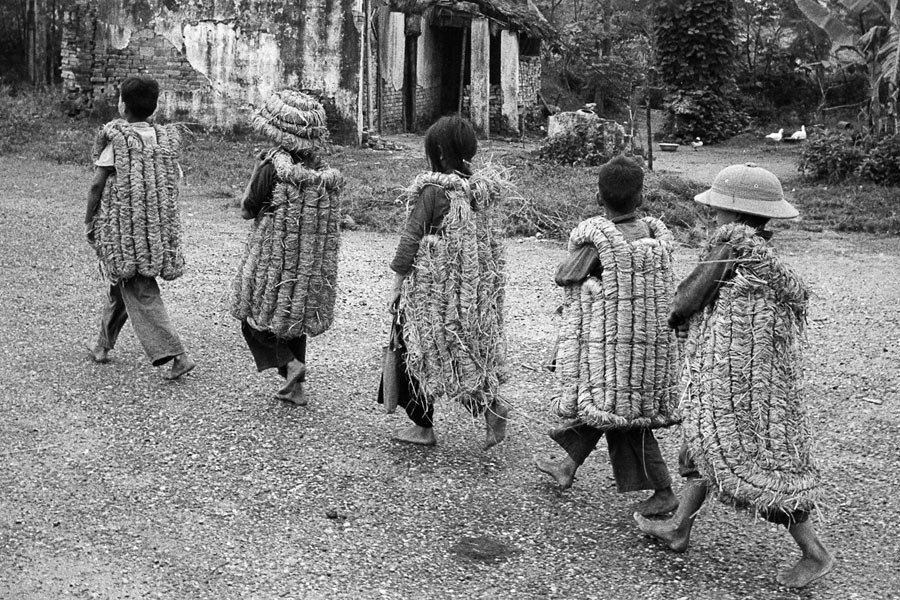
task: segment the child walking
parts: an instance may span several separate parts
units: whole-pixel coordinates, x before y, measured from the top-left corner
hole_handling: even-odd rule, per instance
[[[578,469],[605,435],[618,492],[653,490],[653,495],[636,505],[636,511],[649,516],[674,511],[678,502],[671,488],[671,477],[651,428],[674,425],[674,344],[661,311],[671,296],[671,234],[658,218],[638,218],[635,212],[642,202],[643,170],[634,160],[619,156],[601,166],[598,178],[598,196],[608,218],[596,217],[583,222],[570,234],[569,257],[556,269],[556,284],[567,289],[555,369],[564,389],[554,402],[561,416],[575,419],[548,434],[566,451],[567,456],[559,462],[537,457],[536,468],[552,477],[562,489],[570,487]]]
[[[324,333],[333,322],[339,244],[340,196],[344,183],[341,173],[325,165],[318,153],[327,137],[325,110],[317,99],[301,92],[285,90],[271,96],[251,119],[253,127],[272,141],[274,147],[262,153],[247,186],[241,205],[242,218],[253,221],[245,253],[234,282],[233,316],[241,321],[241,330],[259,372],[273,368],[286,381],[274,397],[298,405],[308,404],[305,393],[307,337]]]
[[[390,267],[395,272],[394,285],[388,300],[388,310],[393,313],[399,310],[402,330],[398,404],[404,408],[413,424],[394,436],[396,441],[427,446],[435,445],[434,403],[454,401],[463,404],[474,416],[484,415],[486,427],[485,448],[490,448],[505,439],[508,410],[498,396],[505,359],[502,313],[505,277],[503,251],[492,216],[499,192],[496,183],[486,174],[474,173],[470,163],[477,150],[477,139],[470,123],[456,115],[439,118],[426,132],[424,146],[432,171],[419,176],[407,192],[411,211]],[[384,378],[379,391],[379,402],[383,401]]]
[[[715,209],[718,228],[702,253],[700,263],[677,288],[668,324],[688,340],[682,405],[684,442],[679,459],[679,471],[686,479],[677,513],[668,520],[649,520],[635,513],[639,529],[679,552],[686,551],[697,514],[709,492],[735,505],[750,507],[768,521],[784,525],[803,552],[799,561],[776,577],[786,587],[802,588],[833,570],[834,558],[817,536],[809,517],[816,504],[819,476],[811,455],[811,442],[801,389],[801,345],[804,339],[809,291],[805,285],[777,256],[767,242],[773,235],[764,228],[770,218],[795,218],[799,212],[785,200],[781,184],[774,174],[753,164],[729,166],[718,173],[711,188],[694,199]]]
[[[163,303],[156,277],[172,280],[182,275],[184,262],[180,247],[180,221],[177,200],[181,170],[178,164],[180,135],[174,126],[151,125],[147,121],[156,110],[159,92],[157,81],[147,77],[129,77],[120,86],[119,112],[125,119],[109,122],[101,129],[94,146],[95,175],[89,191],[85,221],[86,237],[99,256],[102,269],[111,283],[101,319],[100,333],[88,356],[96,363],[106,363],[126,320],[131,318],[135,333],[154,366],[173,362],[166,379],[176,379],[194,369],[195,363],[186,352]]]

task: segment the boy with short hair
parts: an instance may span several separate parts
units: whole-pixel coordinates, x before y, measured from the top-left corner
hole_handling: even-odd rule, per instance
[[[671,478],[651,428],[672,425],[674,403],[673,382],[674,346],[655,307],[667,305],[671,292],[671,235],[660,220],[647,217],[639,219],[635,212],[642,202],[643,170],[636,162],[620,155],[601,166],[598,179],[598,199],[606,210],[608,221],[599,216],[581,223],[570,235],[570,255],[557,269],[555,280],[567,293],[556,368],[570,397],[555,401],[559,415],[576,419],[550,432],[550,437],[566,450],[568,456],[559,462],[536,458],[536,467],[554,478],[563,490],[571,486],[578,469],[605,433],[611,462],[619,492],[654,490],[653,495],[635,506],[642,515],[659,515],[675,510],[678,502],[671,488]],[[623,384],[626,373],[615,374],[609,365],[623,359],[640,364],[631,382]],[[622,270],[623,260],[640,272],[630,293],[622,293],[625,285],[632,286],[632,275]],[[603,339],[588,341],[591,320],[602,324]],[[586,294],[592,294],[590,314],[577,314],[584,309]],[[587,347],[599,345],[599,356]],[[657,358],[666,366],[656,370]],[[628,331],[621,325],[623,317],[627,321]],[[635,314],[648,316],[637,321]]]
[[[120,86],[119,112],[125,118],[107,123],[101,130],[94,145],[95,175],[89,191],[85,221],[85,236],[97,253],[103,271],[111,283],[102,316],[100,333],[88,356],[96,363],[106,363],[126,320],[130,317],[137,336],[154,367],[172,361],[172,366],[165,379],[176,379],[192,370],[196,364],[187,354],[171,322],[156,281],[157,275],[171,281],[183,273],[184,260],[180,250],[180,226],[177,202],[177,187],[182,173],[177,161],[180,142],[179,132],[172,126],[150,125],[147,121],[156,110],[159,93],[158,82],[148,77],[129,77]]]
[[[639,528],[679,553],[687,550],[694,521],[710,490],[732,504],[750,507],[768,521],[784,525],[802,550],[802,558],[791,568],[778,574],[777,581],[788,587],[803,587],[828,573],[834,567],[834,558],[817,536],[808,517],[817,504],[819,475],[811,456],[811,440],[799,381],[802,367],[800,349],[804,338],[809,292],[804,283],[776,255],[767,243],[772,234],[764,228],[770,218],[795,218],[799,212],[785,200],[781,184],[774,174],[753,164],[728,166],[718,174],[710,190],[695,196],[697,202],[715,208],[718,228],[704,250],[699,264],[678,287],[668,321],[681,337],[688,337],[682,405],[684,442],[679,458],[679,471],[686,479],[678,510],[670,520],[656,521],[634,514]]]

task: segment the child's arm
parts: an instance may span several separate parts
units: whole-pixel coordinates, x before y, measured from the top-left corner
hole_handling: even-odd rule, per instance
[[[106,184],[107,180],[113,169],[109,167],[98,167],[95,172],[94,178],[88,192],[87,205],[85,219],[85,235],[91,243],[94,240],[93,221],[100,206],[102,194]]]
[[[602,266],[595,246],[589,243],[583,245],[569,255],[558,267],[554,278],[557,285],[562,287],[579,284],[591,276],[599,277],[602,273]]]
[[[271,201],[271,194],[275,184],[275,169],[271,161],[266,160],[256,165],[241,202],[241,215],[243,219],[248,220],[256,218]]]
[[[730,279],[734,272],[734,255],[732,247],[727,244],[722,244],[711,251],[679,285],[672,301],[668,323],[669,327],[675,329],[679,337],[686,337],[688,329],[688,322],[693,315],[701,311],[715,300],[722,284]]]

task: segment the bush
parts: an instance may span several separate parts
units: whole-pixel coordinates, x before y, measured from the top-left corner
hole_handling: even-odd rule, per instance
[[[871,148],[859,166],[859,174],[862,179],[881,185],[900,185],[900,134],[884,137]]]
[[[900,134],[886,137],[874,142],[866,138],[855,139],[845,134],[836,132],[830,132],[809,141],[800,157],[799,170],[811,179],[835,183],[854,177],[881,185],[900,185]]]
[[[539,150],[539,157],[545,160],[571,166],[596,166],[602,164],[621,152],[624,148],[624,129],[615,122],[593,119],[576,123],[569,131],[549,137]]]
[[[677,92],[669,96],[666,103],[666,119],[661,133],[665,139],[685,143],[698,137],[708,142],[716,142],[732,137],[744,129],[748,123],[747,115],[735,109],[732,102],[710,90],[691,90]]]

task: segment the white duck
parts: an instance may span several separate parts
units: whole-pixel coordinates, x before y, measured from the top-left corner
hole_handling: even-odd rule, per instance
[[[696,137],[694,141],[691,142],[691,145],[695,151],[696,151],[703,146],[703,142],[700,137]]]
[[[765,136],[765,138],[774,142],[781,142],[783,138],[783,134],[784,130],[782,127],[778,132],[769,134]]]
[[[807,133],[804,125],[802,125],[800,130],[793,133],[790,137],[790,139],[800,141],[807,139]]]

